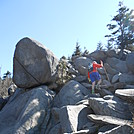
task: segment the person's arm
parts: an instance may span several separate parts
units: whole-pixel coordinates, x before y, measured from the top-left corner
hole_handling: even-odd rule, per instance
[[[93,67],[95,68],[98,67],[96,68],[101,68],[103,66],[101,64],[93,63],[94,64]]]
[[[90,73],[88,71],[88,79],[90,79]]]
[[[88,71],[88,80],[90,83],[90,73]]]
[[[102,68],[103,66],[103,61],[101,60],[100,60]]]
[[[103,63],[101,59],[100,62],[102,64],[92,63],[95,65],[93,65],[96,69],[96,67],[99,68],[103,67]]]

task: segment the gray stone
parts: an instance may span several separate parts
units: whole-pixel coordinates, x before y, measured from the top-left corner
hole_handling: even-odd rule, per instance
[[[23,38],[17,43],[14,55],[13,62],[13,80],[15,84],[19,87],[24,88],[28,88],[44,84],[52,83],[55,79],[56,68],[58,63],[58,60],[53,53],[40,43],[32,39],[28,38]]]
[[[104,115],[111,116],[123,119],[132,119],[132,115],[128,108],[128,105],[123,103],[123,101],[122,101],[118,98],[114,96],[111,95],[107,95],[109,96],[105,96],[104,98],[92,98],[94,97],[89,98],[89,104],[90,106],[93,110],[95,114]]]
[[[132,127],[125,125],[123,126],[118,126],[108,131],[104,132],[100,132],[97,134],[134,134],[134,129]]]
[[[104,69],[105,68],[99,68],[97,69],[99,73],[99,74],[104,75],[106,75]]]
[[[79,57],[75,59],[74,62],[74,66],[76,70],[78,70],[81,75],[83,75],[87,76],[88,72],[88,64],[93,62],[92,61],[92,60],[86,57]]]
[[[124,100],[128,102],[130,102],[134,103],[134,89],[118,89],[115,91],[115,95]]]
[[[112,75],[118,74],[120,72],[110,66],[109,64],[105,63],[104,66],[107,72],[108,73]]]
[[[107,95],[113,95],[109,90],[102,88],[99,92],[102,98],[103,97]]]
[[[19,89],[21,90],[17,89],[18,91],[11,96],[8,102],[5,106],[0,113],[0,133],[3,134],[14,134],[23,133],[21,134],[28,133],[44,133],[46,129],[46,126],[49,120],[50,116],[50,109],[52,104],[53,98],[55,94],[54,92],[49,90],[46,86],[41,86],[36,88],[35,88],[26,92],[24,91],[26,90]]]
[[[0,98],[0,110],[4,107],[8,100],[9,99],[5,99],[1,97]]]
[[[73,68],[69,68],[68,73],[72,74],[73,75],[78,75],[78,71]]]
[[[118,89],[122,89],[126,87],[126,84],[123,82],[116,82],[118,83],[114,83],[114,90]]]
[[[83,105],[78,105],[76,106],[70,105],[66,106],[65,106],[61,108],[59,116],[60,117],[60,121],[62,129],[62,132],[65,133],[70,133],[78,131],[82,129],[85,124],[89,122],[89,119],[87,117],[88,114],[90,114],[90,111],[87,106]]]
[[[108,57],[113,57],[118,58],[119,57],[116,52],[115,50],[108,50],[107,49],[106,54]]]
[[[114,69],[118,71],[119,72],[123,73],[127,73],[128,72],[128,68],[126,64],[126,61],[123,61],[118,59],[114,57],[110,58],[107,58],[106,62]]]
[[[90,134],[90,130],[89,129],[87,130],[82,130],[71,133],[72,134]],[[67,134],[69,133],[65,133],[63,134]]]
[[[112,125],[110,124],[106,125],[108,124],[104,125],[100,128],[99,128],[98,132],[99,134],[103,134],[108,131],[113,129],[114,128],[118,126],[116,125]]]
[[[86,80],[88,78],[85,76],[84,76],[81,75],[77,76],[73,79],[76,81],[81,82]]]
[[[106,85],[107,89],[108,88],[112,86],[110,82],[107,80],[103,80],[103,84]],[[102,84],[102,86],[103,86],[103,85]],[[104,87],[105,87],[105,86],[104,85]]]
[[[122,126],[127,125],[131,127],[132,127],[131,123],[132,125],[132,121],[130,120],[125,120],[118,118],[110,116],[106,116],[98,115],[91,114],[87,116],[89,117],[88,118],[94,122],[96,123],[103,124],[111,124],[118,125]]]
[[[127,55],[126,61],[126,64],[129,70],[134,73],[134,52],[130,53]]]
[[[45,134],[62,134],[61,124],[60,123],[51,128],[51,130],[49,131],[50,132]]]
[[[99,51],[95,51],[90,54],[91,58],[92,57],[98,62],[101,60],[105,61],[104,60],[106,59],[107,55],[106,56],[105,51],[97,50]]]
[[[60,91],[56,96],[54,99],[54,106],[56,107],[60,107],[68,105],[74,105],[78,102],[82,100],[83,100],[86,95],[91,95],[90,91],[78,82],[73,80],[70,81],[64,85],[62,89]]]
[[[134,75],[130,74],[121,74],[119,77],[119,82],[122,82],[126,84],[134,84]]]
[[[58,134],[62,133],[61,130],[61,126],[59,117],[60,111],[59,113],[60,109],[59,108],[53,107],[51,110],[51,117],[48,124],[47,123],[47,127],[45,133],[48,134],[54,134],[54,132]]]
[[[85,87],[90,90],[92,89],[92,84],[82,82],[81,84]]]
[[[134,85],[126,85],[125,88],[128,89],[134,89]]]
[[[120,73],[115,75],[114,75],[112,79],[112,83],[115,83],[119,81],[119,76],[122,74]]]

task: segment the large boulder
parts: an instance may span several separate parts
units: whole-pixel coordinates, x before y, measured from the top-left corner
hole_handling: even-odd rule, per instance
[[[119,97],[127,102],[131,102],[134,103],[134,89],[117,89],[115,93],[115,95]]]
[[[122,125],[127,125],[131,127],[132,125],[131,126],[132,122],[131,120],[125,120],[118,118],[110,116],[106,116],[98,115],[91,114],[87,116],[89,117],[88,118],[94,122],[96,123],[103,124],[112,124],[119,125],[124,126]]]
[[[119,74],[114,75],[112,79],[112,83],[115,83],[119,81],[119,77],[121,74],[122,73],[117,73]]]
[[[131,127],[127,125],[123,125],[125,126],[117,126],[112,129],[109,130],[104,132],[100,132],[97,134],[133,134],[134,133],[134,129]]]
[[[126,61],[123,61],[118,59],[114,57],[110,58],[107,58],[106,62],[114,69],[122,73],[127,73],[128,72],[128,68],[126,64]]]
[[[87,77],[88,71],[88,64],[93,62],[92,61],[92,60],[86,57],[79,57],[74,60],[74,65],[75,69],[77,69],[81,75],[86,75]]]
[[[134,52],[130,53],[127,55],[126,61],[126,64],[129,70],[134,73],[134,59],[133,61],[134,57]]]
[[[118,58],[120,56],[118,56],[116,51],[114,50],[108,50],[105,52],[108,57],[113,57]]]
[[[122,82],[126,84],[134,84],[134,75],[130,74],[121,74],[119,77],[119,82]]]
[[[105,63],[104,66],[108,74],[115,75],[118,73],[119,73],[116,69],[112,68],[108,63]]]
[[[0,134],[20,134],[18,133],[25,134],[31,134],[35,133],[37,134],[41,133],[45,133],[47,123],[48,123],[50,116],[50,107],[51,109],[53,99],[55,95],[55,93],[47,88],[46,86],[39,86],[41,87],[37,87],[26,92],[22,89],[16,89],[15,93],[10,98],[8,102],[2,110],[1,109],[0,116]]]
[[[95,51],[90,54],[90,56],[98,62],[101,60],[103,60],[103,61],[107,58],[107,54],[106,56],[105,51],[99,50],[97,51]]]
[[[123,119],[132,119],[132,117],[131,113],[128,108],[128,105],[126,105],[118,98],[114,96],[110,95],[106,96],[105,95],[104,99],[102,98],[95,98],[93,97],[89,98],[89,104],[91,108],[92,108],[96,115],[97,114],[102,115],[111,116]]]
[[[13,80],[15,84],[19,87],[24,88],[28,88],[36,86],[43,84],[47,84],[52,83],[55,79],[56,68],[58,63],[58,60],[53,53],[40,43],[32,39],[26,37],[26,38],[21,39],[17,44],[16,47],[13,60]]]
[[[126,84],[123,82],[118,82],[114,83],[113,87],[114,85],[114,91],[117,89],[122,89],[126,87]]]
[[[74,105],[78,102],[84,99],[85,96],[89,95],[89,96],[91,95],[90,90],[89,90],[82,85],[78,82],[73,80],[70,81],[65,85],[63,87],[60,91],[56,96],[54,99],[54,106],[56,107],[60,107],[68,105]]]
[[[89,122],[89,118],[88,120],[87,115],[91,113],[91,112],[87,106],[83,105],[67,105],[69,106],[65,106],[60,109],[60,115],[59,113],[60,121],[63,134],[64,133],[70,133],[78,131],[76,130],[81,130],[85,124],[87,124]]]

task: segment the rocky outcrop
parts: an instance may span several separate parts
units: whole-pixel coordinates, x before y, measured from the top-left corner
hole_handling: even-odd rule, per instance
[[[14,133],[12,134],[25,133],[44,133],[46,128],[47,128],[47,124],[49,120],[50,116],[50,110],[55,93],[47,88],[46,86],[40,86],[42,87],[33,88],[32,90],[25,92],[25,90],[23,89],[16,89],[16,91],[14,95],[12,96],[11,97],[8,102],[5,106],[1,111],[0,114],[0,133],[3,134],[7,134]]]
[[[133,86],[134,82],[134,75],[130,74],[121,74],[119,77],[119,82],[122,82],[128,84],[132,84]]]
[[[134,52],[130,53],[127,55],[126,61],[126,64],[129,70],[134,73],[134,59],[133,61],[134,57]]]
[[[86,115],[90,114],[90,111],[87,106],[83,105],[68,105],[66,106],[61,108],[60,110],[59,119],[60,117],[61,128],[63,133],[69,132],[67,133],[69,133],[78,131],[83,129],[83,126],[89,122],[89,121]]]
[[[47,84],[52,83],[55,79],[56,67],[58,63],[58,60],[51,51],[46,48],[45,46],[38,42],[30,38],[26,38],[28,37],[22,39],[17,43],[16,47],[13,60],[13,80],[15,84],[19,87],[24,88],[28,88],[36,86],[43,84]]]
[[[126,125],[131,126],[132,122],[133,121],[127,120],[125,120],[111,116],[107,116],[97,115],[90,114],[89,116],[88,114],[88,118],[92,120],[94,122],[101,124],[111,124],[123,126]]]
[[[118,89],[117,91],[116,89],[115,95],[124,100],[129,102],[134,103],[134,89]]]
[[[92,120],[92,121],[100,124],[112,124],[111,126],[109,125],[109,127],[107,125],[107,129],[110,128],[111,129],[107,131],[105,130],[102,131],[103,128],[100,129],[98,134],[129,134],[133,133],[132,125],[132,121],[126,120],[124,120],[117,118],[109,116],[105,116],[97,115],[90,114],[89,116],[88,114],[88,118]],[[115,126],[112,125],[114,124]]]
[[[101,60],[105,60],[107,56],[105,52],[106,51],[96,51],[92,52],[91,54],[89,54],[92,60],[94,60],[98,62]]]
[[[104,115],[111,116],[123,119],[132,119],[132,115],[128,108],[128,106],[124,104],[123,103],[121,100],[113,96],[109,95],[107,96],[105,96],[103,100],[103,98],[89,98],[89,102],[90,106],[93,110],[95,114]],[[115,103],[116,102],[118,103]]]
[[[109,67],[111,67],[120,72],[121,73],[128,73],[128,69],[126,63],[126,61],[123,61],[117,58],[113,57],[114,58],[107,58],[106,62],[111,66]]]
[[[88,72],[87,68],[89,63],[92,63],[92,60],[88,58],[84,57],[79,57],[74,60],[74,65],[75,69],[77,69],[81,75],[87,76],[87,72]]]
[[[134,77],[132,69],[133,64],[129,64],[131,58],[126,53],[123,60],[119,59],[120,55],[115,50],[103,51],[96,51],[88,55],[80,56],[73,56],[71,61],[66,60],[67,69],[66,71],[73,76],[68,82],[63,85],[58,86],[55,80],[56,68],[58,61],[56,57],[46,48],[35,40],[28,38],[24,38],[18,42],[15,50],[14,59],[14,69],[13,78],[16,85],[22,88],[18,88],[8,97],[8,102],[1,107],[0,116],[0,134],[13,134],[23,133],[29,134],[33,133],[40,134],[99,134],[119,134],[134,133],[134,123],[132,119],[133,118],[134,108],[133,101],[134,103]],[[94,60],[98,61],[103,60],[104,64],[104,68],[99,69],[98,71],[101,75],[102,81],[101,90],[95,89],[95,94],[91,94],[91,82],[87,78],[88,63]],[[58,89],[54,90],[56,86]]]
[[[78,102],[84,99],[85,96],[90,95],[91,95],[90,91],[78,82],[73,80],[72,80],[68,82],[60,91],[55,98],[54,102],[54,106],[56,107],[60,107],[68,105],[74,105]]]

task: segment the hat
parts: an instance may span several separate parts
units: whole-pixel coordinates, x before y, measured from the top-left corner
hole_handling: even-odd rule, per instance
[[[93,61],[93,63],[98,63],[95,61]]]

